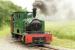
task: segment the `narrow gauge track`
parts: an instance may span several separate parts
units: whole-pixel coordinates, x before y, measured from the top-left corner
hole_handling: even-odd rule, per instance
[[[40,50],[60,50],[55,48],[54,48],[48,45],[45,45],[42,47],[35,46]]]

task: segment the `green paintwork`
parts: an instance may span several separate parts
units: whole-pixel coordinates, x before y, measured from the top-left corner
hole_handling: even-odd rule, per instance
[[[15,12],[13,13],[14,21],[13,19],[14,25],[14,32],[12,33],[21,34],[22,35],[26,33],[26,30],[25,32],[26,28],[25,30],[26,26],[34,19],[33,16],[32,12]],[[41,30],[43,33],[45,28],[44,27],[45,23],[44,25],[45,22],[41,20],[40,19],[42,26]],[[17,33],[17,29],[19,29],[19,33]]]

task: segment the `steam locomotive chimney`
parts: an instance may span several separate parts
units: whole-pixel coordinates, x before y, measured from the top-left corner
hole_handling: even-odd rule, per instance
[[[35,19],[36,16],[37,8],[33,7],[33,16]]]

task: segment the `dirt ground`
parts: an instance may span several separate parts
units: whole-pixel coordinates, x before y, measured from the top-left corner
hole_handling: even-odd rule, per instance
[[[0,50],[41,50],[39,48],[27,47],[19,42],[15,42],[10,36],[6,36],[8,37],[0,38]],[[58,48],[60,50],[75,50],[75,49],[71,49],[60,47],[55,46],[57,47],[54,48]],[[52,50],[50,49],[45,49],[48,50]]]
[[[0,50],[38,50],[34,48],[35,49],[27,47],[19,42],[16,41],[11,38],[12,37],[6,36],[8,37],[0,38]]]

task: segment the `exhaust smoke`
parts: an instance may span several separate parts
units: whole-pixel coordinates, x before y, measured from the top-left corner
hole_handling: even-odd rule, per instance
[[[37,12],[41,12],[38,14],[42,14],[46,16],[50,16],[48,18],[55,20],[75,20],[75,5],[74,0],[35,0],[35,3],[34,1],[33,6],[38,8],[40,10]]]

